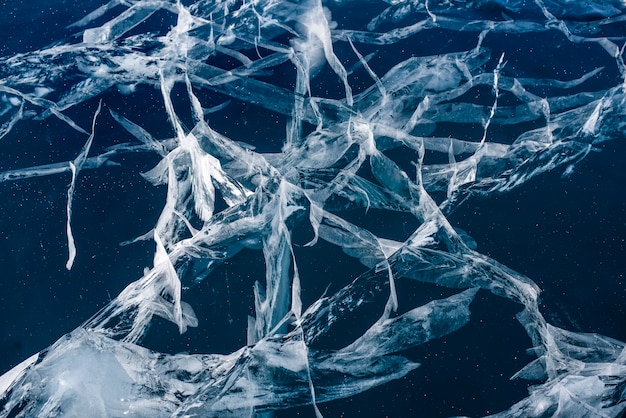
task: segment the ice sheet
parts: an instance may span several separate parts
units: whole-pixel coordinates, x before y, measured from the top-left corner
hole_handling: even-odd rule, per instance
[[[44,49],[0,58],[0,141],[27,124],[53,117],[87,140],[75,158],[3,170],[0,182],[71,172],[67,199],[67,270],[72,268],[77,252],[71,222],[77,178],[82,170],[124,164],[124,154],[152,153],[160,162],[143,174],[146,181],[167,190],[161,213],[151,232],[128,241],[154,240],[153,266],[78,328],[0,378],[0,417],[79,416],[88,409],[92,416],[241,417],[310,404],[319,418],[318,403],[348,397],[410,374],[420,365],[406,356],[404,351],[451,334],[470,322],[470,305],[477,292],[490,293],[513,303],[536,359],[514,376],[534,381],[527,397],[494,417],[618,416],[626,407],[626,352],[624,343],[604,336],[568,331],[547,323],[539,307],[539,288],[533,281],[480,252],[480,244],[448,219],[468,198],[506,193],[549,171],[570,174],[587,155],[605,141],[623,140],[626,129],[625,3],[618,1],[485,1],[471,2],[399,1],[379,2],[354,23],[341,14],[359,2],[201,0],[194,2],[138,0],[108,2],[69,27],[82,35]],[[245,345],[233,353],[165,354],[141,346],[157,316],[175,324],[181,334],[203,320],[184,298],[225,263],[246,250],[260,252],[265,271],[251,272],[253,300]],[[499,43],[508,36],[539,36],[549,34],[570,45],[587,44],[603,59],[603,67],[584,66],[579,74],[538,74],[507,60],[520,58]],[[325,245],[360,261],[365,272],[341,280],[347,285],[305,300],[301,252]],[[92,153],[99,137],[98,118],[113,91],[134,105],[105,111],[130,139]],[[467,41],[437,52],[385,53],[396,45],[415,45],[422,36],[461,34]],[[398,291],[398,281],[430,282],[451,292],[449,296],[417,304]],[[416,226],[402,236],[354,218],[356,212],[383,211],[387,220],[406,215]],[[340,346],[329,348],[322,341],[355,315],[374,319],[360,334]],[[152,91],[168,128],[157,130],[134,113],[142,91]],[[219,119],[232,109],[243,114],[247,128],[221,133]],[[255,132],[269,124],[281,124],[279,144],[271,150]],[[155,33],[153,16],[169,16],[171,24],[164,17]],[[79,126],[91,117],[91,133]]]

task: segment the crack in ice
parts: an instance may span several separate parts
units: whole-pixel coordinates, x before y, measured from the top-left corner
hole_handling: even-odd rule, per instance
[[[554,169],[567,175],[602,142],[621,139],[626,131],[626,67],[623,62],[625,35],[612,30],[626,20],[624,3],[587,1],[592,13],[564,0],[461,2],[387,1],[380,9],[364,7],[354,24],[339,2],[270,0],[242,1],[111,0],[68,27],[81,35],[45,48],[0,59],[0,139],[6,143],[19,128],[51,117],[77,135],[90,135],[74,159],[2,169],[0,183],[71,172],[66,208],[67,270],[73,267],[77,251],[71,224],[77,178],[82,170],[102,170],[124,165],[126,156],[142,152],[160,160],[142,178],[165,191],[161,212],[151,230],[121,244],[154,241],[153,265],[80,327],[0,377],[0,417],[71,416],[90,409],[94,416],[245,417],[309,404],[318,418],[321,403],[351,396],[402,377],[420,366],[405,353],[430,341],[443,339],[470,323],[470,307],[477,294],[495,295],[521,308],[516,317],[530,339],[534,360],[512,377],[535,381],[526,398],[512,401],[497,417],[618,416],[626,409],[626,344],[605,336],[568,331],[550,324],[539,308],[539,287],[530,279],[479,252],[477,242],[452,222],[450,215],[469,199],[504,194]],[[206,321],[208,313],[193,309],[186,298],[207,282],[218,280],[227,263],[238,263],[253,252],[262,260],[263,268],[250,267],[242,279],[252,291],[242,346],[231,353],[162,354],[142,346],[151,326],[159,327],[158,317],[175,324],[180,335]],[[582,65],[578,74],[558,74],[515,66],[521,52],[507,49],[506,36],[533,36],[557,33],[561,42],[599,48],[603,66]],[[350,265],[343,253],[360,263],[352,272],[328,272],[319,249],[332,248],[333,256]],[[108,117],[119,139],[88,157],[101,130],[95,121]],[[403,285],[436,285],[442,294],[421,304],[402,293]],[[467,44],[449,44],[404,51],[443,33],[468,38]],[[88,133],[76,122],[96,98],[99,102]],[[375,214],[385,214],[385,222],[406,219],[401,230],[379,225]],[[327,289],[311,297],[311,275]],[[320,257],[312,266],[307,254]],[[123,105],[108,104],[123,97]]]

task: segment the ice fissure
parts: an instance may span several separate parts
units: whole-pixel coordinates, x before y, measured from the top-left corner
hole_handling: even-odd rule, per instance
[[[371,1],[355,23],[347,17],[361,2],[309,0],[197,0],[112,0],[68,27],[77,33],[46,48],[0,58],[0,141],[7,141],[20,127],[50,118],[69,128],[84,144],[71,159],[2,168],[0,183],[71,172],[66,208],[67,270],[80,260],[81,235],[71,225],[80,173],[123,165],[127,156],[147,153],[159,161],[141,176],[166,192],[154,228],[125,242],[154,241],[153,265],[81,326],[0,378],[0,417],[80,416],[88,409],[93,416],[200,417],[248,417],[309,404],[314,416],[322,416],[319,404],[348,397],[414,373],[427,359],[414,361],[406,351],[452,335],[471,322],[471,304],[480,294],[493,295],[518,307],[517,321],[526,334],[534,359],[513,377],[533,381],[526,399],[514,399],[497,417],[618,417],[626,407],[626,350],[624,342],[597,334],[568,331],[548,322],[540,309],[538,284],[479,251],[480,246],[449,219],[468,199],[506,194],[551,171],[570,175],[581,161],[608,141],[623,141],[626,129],[625,3],[618,1]],[[207,319],[185,299],[229,263],[244,263],[244,255],[259,252],[265,270],[249,271],[250,310],[241,348],[231,353],[159,353],[141,344],[158,317],[173,323],[181,334]],[[579,74],[552,74],[519,65],[520,54],[507,49],[506,38],[551,36],[574,50],[584,44],[604,59],[602,66],[582,65]],[[348,277],[329,279],[319,247],[360,263]],[[445,289],[444,294],[419,303],[403,293],[405,283]],[[144,94],[153,98],[162,125],[158,130],[133,112],[146,101]],[[348,341],[334,342],[336,329],[358,317],[372,320]],[[120,142],[99,147],[99,123],[106,117],[117,129]],[[379,212],[387,222],[404,215],[407,229],[398,234],[365,220]],[[414,46],[441,36],[459,39],[436,50]],[[324,283],[318,294],[311,298],[309,279]],[[307,264],[307,254],[318,254],[319,267]],[[133,106],[109,105],[117,95]],[[240,120],[235,128],[223,129],[227,118]],[[91,133],[79,126],[91,118]]]

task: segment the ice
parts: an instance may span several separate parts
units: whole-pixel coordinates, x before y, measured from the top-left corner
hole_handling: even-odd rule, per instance
[[[79,154],[69,165],[72,176],[70,186],[68,190],[68,198],[66,211],[67,213],[67,219],[66,228],[68,243],[68,249],[69,253],[66,268],[70,270],[74,262],[76,255],[76,249],[71,226],[72,206],[73,197],[77,178],[79,172],[82,168],[89,152],[93,141],[96,119],[101,109],[101,103],[100,103],[94,115],[92,125],[92,132]]]
[[[25,409],[9,400],[8,409],[14,408],[32,416],[80,416],[81,411],[92,411],[93,416],[183,416],[187,414],[209,416],[243,416],[252,409],[260,410],[310,403],[308,380],[312,380],[320,402],[339,396],[346,396],[403,375],[418,366],[398,356],[386,356],[413,344],[418,344],[454,331],[469,320],[469,304],[477,290],[469,290],[444,300],[438,300],[413,310],[395,319],[379,322],[353,344],[336,351],[307,349],[302,336],[317,332],[319,310],[309,309],[303,316],[302,331],[293,331],[284,336],[267,338],[229,355],[164,355],[152,352],[136,345],[112,340],[97,332],[79,329],[58,341],[43,360],[37,361],[37,372],[21,378],[21,386],[14,389],[13,399],[26,401],[31,404]],[[387,337],[391,335],[404,336],[401,343]],[[280,382],[272,380],[276,374],[282,375]]]
[[[492,417],[618,417],[626,408],[626,350],[624,342],[597,334],[569,331],[548,322],[539,301],[540,289],[534,281],[480,252],[482,245],[453,221],[452,215],[469,199],[490,198],[513,191],[552,171],[571,176],[583,159],[609,141],[622,141],[626,130],[625,3],[617,1],[388,1],[371,8],[352,1],[112,0],[67,27],[78,33],[47,48],[0,58],[0,140],[7,142],[44,120],[76,139],[75,153],[50,154],[52,161],[2,167],[0,183],[44,176],[71,176],[66,196],[67,269],[73,269],[83,236],[75,240],[71,221],[81,202],[74,197],[82,171],[124,166],[133,154],[147,154],[157,162],[142,174],[144,181],[164,190],[160,214],[151,229],[122,243],[151,242],[154,249],[151,267],[76,329],[0,377],[0,417],[94,416],[201,417],[250,417],[309,404],[314,416],[323,416],[319,404],[351,396],[409,375],[432,358],[413,360],[411,350],[454,334],[472,321],[469,308],[476,296],[497,297],[513,305],[534,359],[512,378],[533,381],[526,399],[510,399],[510,408]],[[255,252],[264,269],[251,266],[243,278],[250,303],[248,314],[229,324],[243,324],[237,350],[213,352],[200,343],[187,353],[160,353],[144,342],[150,331],[170,321],[180,335],[208,320],[205,310],[189,303],[203,298],[230,302],[231,295],[201,293],[198,289],[207,282],[228,279],[225,266],[240,263]],[[507,36],[538,40],[549,34],[571,50],[591,51],[603,62],[581,64],[576,75],[527,64],[523,53],[508,47]],[[438,288],[439,295],[425,291],[416,298],[404,293],[405,287]],[[353,269],[327,272],[332,257]],[[345,17],[347,8],[359,8],[359,20]],[[442,34],[458,37],[460,43],[440,41]],[[116,134],[105,134],[104,118]],[[403,219],[402,230],[388,226]]]

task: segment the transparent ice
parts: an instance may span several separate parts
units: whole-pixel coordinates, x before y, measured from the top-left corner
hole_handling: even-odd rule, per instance
[[[155,244],[153,266],[77,329],[0,377],[0,417],[98,416],[177,417],[248,417],[305,404],[319,417],[319,403],[351,396],[402,377],[421,366],[402,355],[403,351],[457,331],[470,321],[470,306],[477,292],[489,292],[514,303],[535,359],[512,378],[534,381],[527,397],[494,417],[616,417],[626,408],[626,343],[605,336],[569,331],[549,324],[539,310],[539,288],[533,281],[479,252],[481,246],[447,218],[470,197],[503,194],[546,172],[559,170],[567,176],[599,143],[623,139],[626,129],[626,68],[624,61],[626,6],[622,1],[534,0],[432,1],[268,0],[233,1],[112,0],[69,26],[77,35],[45,48],[0,59],[0,141],[18,126],[46,118],[57,118],[83,138],[83,146],[73,159],[0,172],[0,182],[17,181],[36,176],[69,175],[66,212],[67,270],[83,255],[72,229],[75,184],[81,172],[124,163],[123,155],[149,152],[160,159],[144,180],[168,190],[157,223],[145,234],[123,244],[149,239]],[[245,346],[229,354],[165,354],[143,347],[142,340],[157,316],[175,324],[181,334],[200,321],[185,297],[223,265],[243,251],[261,251],[265,267],[248,286],[254,297]],[[557,32],[565,42],[600,47],[612,68],[598,67],[575,79],[562,74],[547,78],[508,71],[506,44],[499,50],[482,46],[489,37]],[[303,304],[299,253],[330,243],[365,266],[342,287]],[[234,103],[245,103],[251,123],[261,123],[253,114],[261,108],[283,118],[262,123],[282,123],[279,148],[268,150],[255,141],[252,127],[231,138],[213,125]],[[356,210],[381,211],[391,218],[402,212],[414,218],[417,227],[403,238],[389,238],[348,215]],[[386,53],[393,45],[410,40],[415,46],[433,33],[463,33],[473,46],[425,56],[418,47],[406,56]],[[170,133],[156,132],[133,113],[139,91],[156,88]],[[337,325],[365,311],[376,317],[358,338],[341,348],[321,343]],[[419,281],[451,289],[448,296],[415,307],[396,289],[399,281]],[[90,149],[98,139],[98,121],[106,116],[135,139],[94,154]],[[115,109],[106,104],[111,90],[125,96],[129,106]],[[354,23],[344,16],[353,7],[366,14],[371,5],[371,15]],[[76,108],[89,112],[90,126],[70,118]],[[607,70],[616,74],[610,87],[593,81]],[[216,104],[210,96],[230,98]]]

